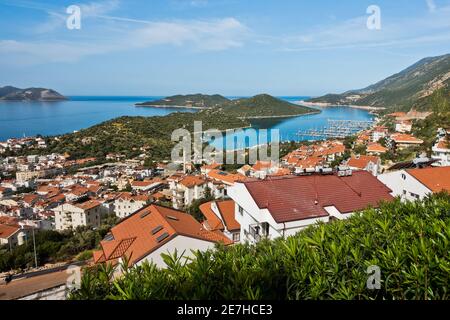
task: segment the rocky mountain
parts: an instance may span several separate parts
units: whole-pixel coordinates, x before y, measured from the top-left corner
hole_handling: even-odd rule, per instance
[[[0,100],[15,101],[55,101],[66,100],[67,98],[62,95],[54,90],[50,89],[42,88],[32,88],[22,89],[10,86],[6,86],[4,87],[0,87]]]
[[[330,94],[320,97],[308,100],[308,102],[333,104],[338,105],[353,105],[390,108],[401,107],[413,107],[419,104],[423,107],[429,99],[426,99],[437,90],[442,89],[447,92],[450,88],[450,54],[440,56],[425,58],[402,71],[374,84],[362,89],[355,90],[351,90],[341,94]],[[425,105],[425,109],[430,107]]]

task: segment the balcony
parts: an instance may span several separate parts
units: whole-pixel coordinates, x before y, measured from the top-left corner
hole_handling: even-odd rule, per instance
[[[257,242],[261,241],[260,228],[258,225],[250,225],[249,228],[248,235],[249,235]]]

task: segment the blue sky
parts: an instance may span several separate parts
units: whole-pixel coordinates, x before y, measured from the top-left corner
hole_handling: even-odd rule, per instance
[[[308,95],[312,96],[364,87],[399,71],[424,57],[450,53],[450,0],[344,0],[340,1],[322,0],[144,0],[48,1],[0,0],[0,85],[51,87],[66,95],[168,95],[180,93],[218,93],[226,95],[251,95],[264,92],[275,95]],[[81,30],[70,30],[66,27],[67,9],[71,4],[81,7]],[[381,30],[367,29],[367,8],[371,5],[378,5],[381,15]]]

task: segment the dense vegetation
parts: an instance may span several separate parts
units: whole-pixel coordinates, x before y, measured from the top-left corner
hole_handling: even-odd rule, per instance
[[[61,233],[54,231],[40,231],[35,234],[36,250],[38,266],[42,266],[49,263],[71,260],[75,258],[79,260],[85,260],[91,257],[91,250],[95,249],[110,229],[118,221],[114,215],[103,220],[101,227],[96,230],[92,230],[86,227],[80,227],[73,231],[66,231]],[[0,248],[0,272],[30,268],[35,266],[33,240],[31,237],[26,244],[17,247],[11,250],[7,245]]]
[[[381,81],[364,89],[349,91],[339,95],[331,94],[321,97],[316,98],[309,100],[312,102],[326,102],[334,104],[345,104],[393,108],[410,108],[415,105],[420,109],[429,109],[431,105],[428,98],[431,92],[443,87],[448,93],[450,82],[448,75],[450,71],[450,53],[442,56],[426,58],[421,60],[408,68]],[[356,99],[350,98],[359,95],[360,97]]]
[[[265,116],[303,114],[314,109],[294,105],[266,95],[262,95],[249,99],[238,100],[232,104],[226,104],[221,107],[203,110],[193,113],[176,112],[166,116],[154,117],[120,117],[77,132],[60,136],[55,139],[48,138],[49,149],[39,151],[45,153],[54,152],[63,154],[68,153],[72,159],[95,157],[99,160],[105,159],[106,155],[110,153],[117,153],[124,154],[129,158],[135,157],[144,154],[147,158],[155,161],[169,159],[173,147],[175,143],[171,141],[171,133],[177,129],[186,129],[193,133],[194,121],[202,121],[202,130],[215,129],[223,130],[248,127],[252,124],[244,117]],[[30,153],[37,153],[34,148]]]
[[[319,113],[319,110],[294,104],[278,99],[266,94],[262,94],[253,97],[234,100],[223,106],[223,109],[227,114],[237,116],[235,117],[250,118],[279,117],[300,115],[308,113]]]
[[[448,287],[450,274],[450,195],[440,193],[422,201],[403,203],[396,201],[383,204],[379,210],[367,209],[347,220],[313,226],[289,238],[261,242],[255,246],[246,244],[222,247],[203,253],[196,253],[196,257],[189,264],[182,264],[177,256],[163,256],[169,268],[162,270],[150,264],[132,268],[126,268],[122,277],[112,281],[112,269],[104,265],[85,270],[80,288],[70,294],[73,299],[267,299],[449,299]],[[378,266],[381,271],[381,288],[377,290],[367,289],[368,271],[369,266]]]
[[[190,95],[178,95],[167,97],[163,99],[154,101],[150,101],[136,104],[138,106],[183,106],[187,107],[208,108],[216,107],[224,104],[229,102],[230,100],[218,94],[214,95],[192,94]]]
[[[100,159],[105,157],[109,153],[118,153],[125,154],[129,158],[145,153],[148,157],[154,160],[161,160],[170,158],[170,154],[174,144],[171,140],[171,133],[177,129],[186,129],[193,132],[194,121],[202,121],[203,131],[211,128],[222,130],[250,126],[249,122],[228,115],[219,110],[213,109],[208,109],[193,113],[174,113],[160,117],[120,117],[94,126],[78,132],[61,136],[56,140],[51,140],[49,147],[45,152],[67,153],[73,158],[96,157]]]

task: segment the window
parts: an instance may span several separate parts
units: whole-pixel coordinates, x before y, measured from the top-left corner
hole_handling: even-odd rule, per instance
[[[232,238],[233,236],[233,242],[239,242],[240,240],[240,233],[233,233]]]
[[[403,180],[406,180],[406,176],[403,172],[401,175],[401,176]]]
[[[238,206],[238,210],[241,216],[243,215],[244,209],[240,206]]]
[[[269,235],[269,229],[270,227],[268,223],[267,222],[263,222],[265,223],[262,223],[262,235],[267,236]]]
[[[410,196],[416,199],[419,199],[420,197],[420,196],[414,193],[410,192]]]

